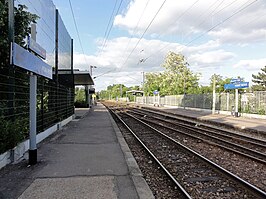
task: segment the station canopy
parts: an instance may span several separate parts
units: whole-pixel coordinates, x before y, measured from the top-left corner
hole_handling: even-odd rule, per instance
[[[75,86],[82,85],[94,85],[94,82],[89,72],[90,71],[79,71],[78,69],[74,69],[76,70],[73,70],[74,80],[74,84]],[[58,70],[58,75],[61,83],[63,81],[67,81],[73,78],[71,70],[61,69],[62,70]]]
[[[126,91],[127,95],[129,93],[133,95],[140,94],[142,94],[143,96],[144,92],[145,91],[137,90],[129,90],[131,91]]]

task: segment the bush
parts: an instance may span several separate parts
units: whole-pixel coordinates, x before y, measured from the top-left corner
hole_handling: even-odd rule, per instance
[[[17,118],[13,121],[5,119],[6,118],[1,117],[0,120],[1,120],[0,127],[1,131],[0,132],[0,154],[1,154],[10,149],[14,148],[17,144],[25,139],[28,135],[29,128],[28,125],[28,118]]]
[[[265,109],[259,109],[258,112],[259,115],[265,115],[266,113]]]

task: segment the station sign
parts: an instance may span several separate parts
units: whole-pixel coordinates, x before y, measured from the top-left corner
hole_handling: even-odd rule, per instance
[[[239,78],[232,78],[230,81],[231,85],[232,84],[240,83],[241,81],[241,79]]]
[[[229,84],[225,84],[224,86],[224,89],[229,90],[229,89],[233,89],[248,88],[249,86],[249,82],[238,82],[240,83],[236,83],[232,84],[233,83]]]
[[[153,93],[155,95],[159,94],[159,91],[158,90],[154,90]]]
[[[16,43],[12,43],[12,53],[11,64],[23,68],[32,72],[39,75],[52,79],[52,67],[46,63],[41,59],[23,48],[17,44]]]

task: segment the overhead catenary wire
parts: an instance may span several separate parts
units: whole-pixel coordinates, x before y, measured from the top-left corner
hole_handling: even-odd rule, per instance
[[[206,31],[201,34],[190,41],[182,46],[181,48],[187,47],[197,40],[201,38],[209,32],[213,30],[227,21],[244,10],[255,3],[256,2],[259,0],[255,0],[253,1],[247,5],[243,7],[242,6],[244,5],[241,6],[242,8],[235,12],[231,15],[220,22],[216,24],[210,28]],[[154,53],[153,53],[146,58],[147,59],[148,59],[154,55],[161,51],[170,45],[172,43],[169,43],[167,44]]]
[[[109,30],[109,27],[114,15],[114,13],[118,0],[116,0],[115,4],[113,8],[112,13],[109,19],[106,29],[104,34],[104,38],[106,38],[108,30]]]
[[[107,41],[109,37],[111,31],[113,27],[113,22],[111,26],[110,25],[111,22],[114,16],[114,13],[117,3],[118,0],[116,0],[114,7],[112,11],[112,13],[109,19],[108,24],[105,31],[104,38],[103,40],[101,49],[99,55],[98,53],[98,58],[100,54],[101,55],[105,47],[106,47]],[[97,76],[93,77],[93,79],[95,79],[109,73],[117,70],[116,67],[115,69],[109,70]],[[123,0],[121,0],[115,15],[117,15],[120,10]]]
[[[113,23],[112,23],[109,29],[105,38],[102,46],[101,52],[100,55],[102,53],[107,44],[108,39],[111,31],[113,27]],[[121,6],[123,2],[123,0],[121,0],[117,10],[115,16],[117,15],[121,8]]]
[[[164,0],[164,1],[161,5],[152,19],[146,28],[136,44],[130,53],[127,57],[125,61],[122,65],[121,67],[121,69],[123,65],[127,62],[129,58],[137,47],[141,40],[144,36],[147,31],[150,27],[157,16],[165,4],[167,0]]]
[[[141,20],[143,16],[148,5],[150,1],[151,0],[148,0],[146,3],[144,8],[138,21],[130,37],[130,40],[129,40],[125,49],[122,57],[124,57],[125,53],[127,50],[130,43],[132,39],[134,34],[135,34]]]
[[[71,9],[72,16],[74,23],[74,24],[77,34],[80,46],[83,54],[85,63],[88,65],[85,55],[81,40],[79,32],[76,21],[72,5],[71,0],[69,0],[70,9]]]
[[[103,49],[104,44],[106,36],[107,36],[107,33],[109,29],[109,27],[114,16],[115,9],[117,5],[118,0],[116,0],[115,5],[114,6],[110,17],[105,31],[102,43],[100,53],[98,54],[101,54]]]
[[[219,8],[224,1],[225,0],[223,0],[213,9],[214,10],[210,12],[212,13],[207,14],[207,16],[202,20],[201,20],[197,26],[199,26],[203,24],[213,12],[215,12],[216,9]],[[201,14],[198,18],[200,18],[212,8],[215,4],[219,2],[219,0],[217,0],[207,8],[206,11]],[[155,54],[156,54],[170,45],[172,43],[169,43],[167,44],[163,47],[161,48],[157,51],[146,58],[146,60],[151,57]],[[196,2],[190,6],[189,9],[188,9],[184,12],[182,13],[186,14],[184,13],[186,12],[192,8],[197,2]],[[189,35],[190,34],[186,34],[183,39]]]
[[[227,21],[233,17],[247,8],[259,0],[254,0],[254,1],[245,6],[231,15],[220,22],[209,29],[201,34],[197,37],[192,40],[185,45],[186,46],[188,46],[195,41],[202,37],[206,34],[214,29]]]
[[[152,24],[155,19],[166,2],[168,0],[164,0],[164,1],[161,5],[152,19],[148,25],[143,33],[139,39],[137,43],[131,52],[128,56],[125,61],[122,65],[119,66],[121,66],[120,69],[121,71],[122,66],[127,62],[129,58],[132,54],[136,48],[143,37]],[[114,71],[118,69],[113,69],[115,70],[111,70],[101,74],[102,75],[96,76],[99,77]]]
[[[185,47],[190,45],[205,35],[209,32],[213,30],[223,24],[227,21],[234,17],[234,16],[238,14],[259,0],[254,0],[256,1],[253,1],[247,5],[247,2],[244,4],[239,7],[241,8],[236,9],[234,13],[221,21],[219,23],[215,24],[211,27],[205,31],[197,37],[193,38],[187,43],[185,44],[187,45],[183,47]],[[216,11],[218,7],[219,8],[221,7],[221,2],[224,2],[224,0],[220,2],[218,1],[220,3],[219,6],[215,6],[217,7],[211,12],[214,16],[215,15],[219,13],[226,8],[230,6],[234,3],[237,1],[235,1],[231,3],[226,5],[216,12],[213,11]],[[124,65],[128,60],[128,59],[136,48],[137,47],[135,47],[130,55],[129,57],[128,55],[126,62],[125,60]],[[153,53],[149,58],[150,57],[156,53]],[[168,47],[171,44],[167,44]],[[162,49],[158,50],[161,51]],[[164,46],[163,49],[165,48]]]

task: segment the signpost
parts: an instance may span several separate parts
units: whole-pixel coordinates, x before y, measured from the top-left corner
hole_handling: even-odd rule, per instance
[[[158,90],[154,90],[153,92],[154,96],[154,106],[158,106],[159,108],[160,104],[160,100],[159,91]],[[156,96],[157,94],[157,98]]]
[[[36,121],[37,115],[36,111],[37,105],[37,78],[36,74],[52,79],[52,67],[43,61],[41,58],[46,59],[46,52],[40,45],[35,42],[36,38],[36,28],[33,24],[32,29],[32,34],[31,32],[32,37],[29,41],[28,47],[31,52],[28,51],[17,44],[13,42],[12,45],[12,55],[11,64],[25,69],[31,71],[30,80],[30,129],[29,152],[29,165],[33,165],[37,163],[37,151],[36,136],[37,126]],[[34,55],[33,53],[37,54],[38,56]]]
[[[235,111],[234,115],[235,117],[239,117],[238,108],[238,89],[243,88],[248,88],[249,86],[249,82],[242,82],[240,78],[232,78],[230,82],[230,84],[225,84],[224,87],[225,90],[235,89],[235,108],[234,113]]]
[[[159,91],[158,90],[154,90],[153,93],[155,95],[159,94]]]

